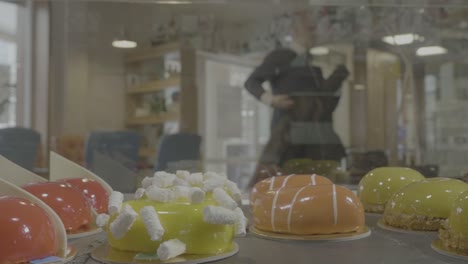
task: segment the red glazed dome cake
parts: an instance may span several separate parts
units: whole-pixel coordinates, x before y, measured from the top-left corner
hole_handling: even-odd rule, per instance
[[[79,190],[66,183],[54,182],[42,182],[40,183],[34,183],[23,186],[23,189],[34,195],[45,203],[55,211],[62,221],[68,234],[74,234],[87,231],[91,228],[92,220],[92,214],[91,207],[82,192]]]
[[[15,197],[5,196],[0,198],[0,232],[1,236],[0,243],[0,263],[26,263],[32,260],[40,259],[58,254],[59,246],[53,224],[46,211],[32,202],[23,198]]]

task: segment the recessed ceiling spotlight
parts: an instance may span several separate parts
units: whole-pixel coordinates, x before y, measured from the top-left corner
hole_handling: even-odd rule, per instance
[[[445,54],[447,53],[447,49],[443,47],[439,46],[428,46],[424,47],[421,47],[417,49],[416,54],[419,56],[427,56],[434,55]]]
[[[309,53],[312,55],[319,56],[328,55],[330,51],[329,48],[320,46],[316,47],[314,47],[309,50]]]
[[[114,40],[112,43],[112,46],[116,48],[127,48],[125,49],[133,48],[137,47],[137,43],[134,41],[122,39],[118,40]]]
[[[382,38],[382,42],[383,41],[391,45],[405,45],[410,44],[417,40],[421,40],[424,38],[416,34],[409,33],[407,34],[401,34],[390,36],[386,36]]]

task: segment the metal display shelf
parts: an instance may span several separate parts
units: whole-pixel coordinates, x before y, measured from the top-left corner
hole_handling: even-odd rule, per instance
[[[465,263],[468,261],[443,255],[431,249],[431,242],[437,237],[437,233],[423,234],[406,234],[387,231],[376,226],[379,216],[369,215],[366,218],[366,224],[371,228],[372,233],[369,237],[352,241],[330,242],[290,241],[279,241],[262,239],[250,234],[245,237],[236,240],[240,247],[239,253],[233,257],[209,263],[230,264],[308,264],[314,263],[347,264],[365,264],[369,263],[390,264],[412,264]],[[71,263],[78,263],[95,264],[99,263],[89,257],[89,253],[95,247],[104,243],[106,235],[102,233],[93,237],[72,241],[72,245],[78,248],[78,257]]]

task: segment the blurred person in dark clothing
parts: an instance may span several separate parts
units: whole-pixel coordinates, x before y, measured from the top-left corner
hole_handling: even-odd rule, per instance
[[[347,77],[349,73],[344,65],[339,65],[326,80],[320,68],[311,65],[312,58],[309,51],[313,44],[313,37],[306,21],[302,18],[295,21],[292,39],[290,48],[280,48],[267,55],[262,64],[255,69],[245,83],[245,88],[257,99],[274,108],[271,123],[271,133],[270,138],[264,150],[257,167],[257,181],[265,176],[259,176],[259,170],[269,166],[281,166],[287,161],[293,159],[306,158],[314,160],[331,160],[340,161],[345,155],[345,150],[339,137],[333,129],[333,113],[340,100],[340,89],[343,82]],[[266,82],[270,82],[271,90],[267,90],[262,86]]]

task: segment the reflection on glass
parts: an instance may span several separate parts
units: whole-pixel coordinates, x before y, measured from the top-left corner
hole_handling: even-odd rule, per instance
[[[53,150],[103,176],[112,185],[131,193],[141,179],[157,170],[204,170],[224,173],[246,190],[256,181],[268,177],[294,173],[322,174],[337,182],[355,184],[370,170],[384,166],[412,167],[426,176],[463,177],[468,171],[466,124],[468,91],[466,87],[467,6],[458,1],[415,2],[371,1],[364,4],[315,1],[178,1],[176,5],[169,1],[75,1],[68,0],[43,3],[31,6],[22,1],[15,3],[0,3],[0,76],[0,127],[22,125],[41,133],[41,138],[35,159],[40,161],[35,166],[46,167],[48,150]],[[113,133],[132,133],[132,154],[118,155],[112,151]],[[109,132],[100,144],[90,141],[91,135]],[[116,48],[118,40],[131,42],[119,43],[129,48]]]
[[[19,38],[18,33],[18,7],[14,4],[1,2],[0,5],[0,83],[0,128],[15,126],[16,122],[16,93],[17,81],[18,55],[17,51],[18,47],[17,43]]]

